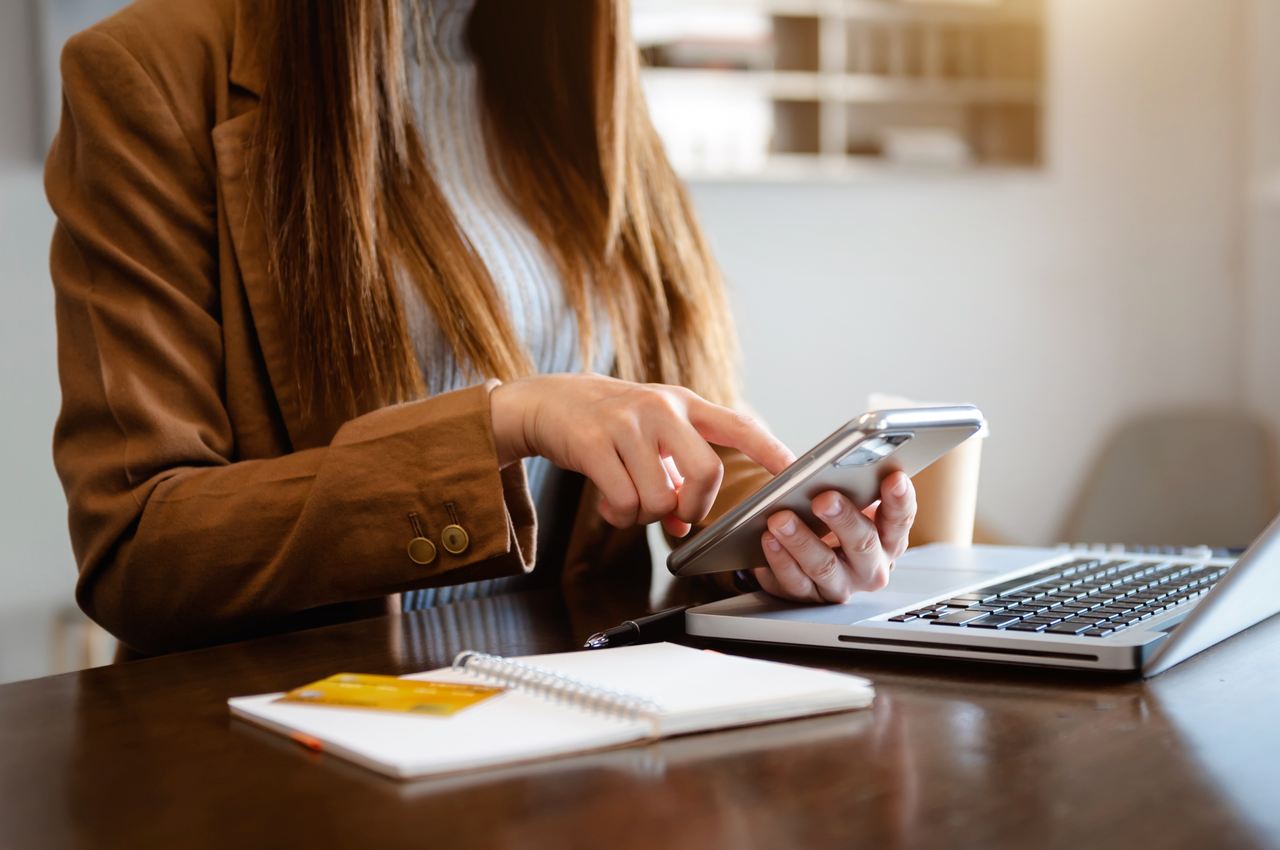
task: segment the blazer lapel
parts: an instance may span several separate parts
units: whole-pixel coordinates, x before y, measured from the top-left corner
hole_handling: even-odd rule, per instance
[[[282,307],[276,282],[270,272],[269,253],[264,220],[250,183],[248,171],[259,111],[256,101],[261,96],[264,78],[260,27],[247,17],[243,4],[238,4],[229,75],[231,83],[251,97],[238,99],[249,107],[215,126],[211,135],[215,152],[220,199],[240,277],[245,290],[270,381],[294,450],[328,444],[345,417],[324,408],[303,412],[299,395],[298,370],[288,329],[284,325]]]

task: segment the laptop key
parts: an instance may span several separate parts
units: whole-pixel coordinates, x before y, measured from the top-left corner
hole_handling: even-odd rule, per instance
[[[950,613],[933,620],[933,624],[937,625],[960,626],[973,621],[987,616],[990,612],[969,610]]]
[[[963,594],[944,601],[948,607],[961,608],[967,608],[972,605],[984,603],[990,599],[994,598],[994,595],[980,594]]]
[[[888,618],[890,622],[909,622],[918,619],[918,615],[911,613],[907,613]]]
[[[1086,636],[1099,637],[1108,635],[1116,631],[1112,628],[1108,627],[1100,627],[1098,628],[1091,629],[1083,633]]]
[[[1003,631],[1015,631],[1038,632],[1045,630],[1048,624],[1022,621],[1010,625]]]
[[[998,595],[1002,595],[1035,585],[1050,577],[1047,575],[1041,575],[1033,574],[1031,575],[1009,580],[996,585],[990,585],[982,590]]]
[[[966,624],[969,628],[988,628],[997,629],[1018,622],[1019,618],[1015,616],[1009,616],[1001,614],[992,614],[980,619],[972,621]]]
[[[1078,622],[1074,620],[1068,620],[1045,628],[1047,633],[1070,634],[1075,634],[1080,633],[1094,627],[1094,624],[1089,622]]]

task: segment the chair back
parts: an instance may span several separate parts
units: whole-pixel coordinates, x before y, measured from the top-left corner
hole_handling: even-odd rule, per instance
[[[1063,527],[1061,541],[1071,543],[1113,543],[1228,546],[1247,546],[1280,510],[1275,445],[1271,432],[1255,416],[1235,411],[1184,411],[1146,414],[1121,426],[1103,447]]]

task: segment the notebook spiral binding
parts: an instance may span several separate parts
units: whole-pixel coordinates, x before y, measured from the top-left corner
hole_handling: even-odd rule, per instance
[[[525,663],[476,651],[463,651],[455,658],[451,666],[454,670],[470,674],[495,684],[518,689],[593,712],[606,714],[628,719],[647,720],[655,724],[660,716],[660,707],[652,701],[633,695],[599,687]]]

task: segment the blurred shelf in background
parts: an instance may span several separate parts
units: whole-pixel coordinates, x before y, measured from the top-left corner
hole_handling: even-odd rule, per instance
[[[642,76],[654,121],[676,168],[689,178],[843,178],[869,175],[876,169],[964,170],[1036,166],[1040,163],[1043,78],[1043,0],[634,0],[634,31],[647,63]]]

